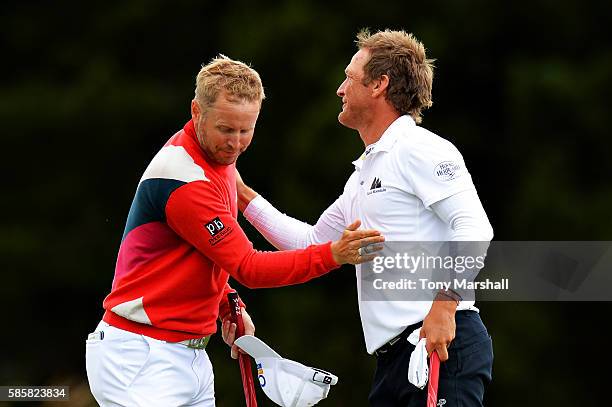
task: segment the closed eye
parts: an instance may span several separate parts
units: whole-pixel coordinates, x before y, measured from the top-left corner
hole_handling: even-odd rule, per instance
[[[232,133],[233,131],[233,129],[229,127],[225,126],[217,126],[218,129],[223,133]]]

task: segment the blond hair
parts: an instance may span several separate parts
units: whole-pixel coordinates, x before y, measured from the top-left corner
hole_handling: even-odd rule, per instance
[[[366,85],[386,74],[389,78],[389,83],[386,98],[400,114],[409,114],[419,124],[422,120],[422,111],[432,105],[433,59],[427,59],[424,46],[411,34],[401,31],[384,30],[371,35],[368,29],[363,29],[357,35],[356,43],[359,49],[367,49],[370,53],[370,58],[364,67],[364,84]]]
[[[242,62],[231,59],[224,55],[220,54],[207,64],[203,65],[196,78],[195,98],[204,110],[214,104],[220,92],[224,90],[230,98],[251,102],[256,101],[261,103],[265,97],[263,86],[259,75],[253,68]]]

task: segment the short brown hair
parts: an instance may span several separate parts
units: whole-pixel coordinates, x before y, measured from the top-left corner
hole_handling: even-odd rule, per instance
[[[256,101],[261,104],[265,96],[261,80],[259,74],[245,63],[231,59],[221,54],[214,58],[208,64],[203,65],[196,78],[195,98],[204,110],[214,104],[221,90],[225,90],[232,97],[250,102]]]
[[[384,75],[388,75],[389,81],[386,98],[400,114],[409,114],[416,122],[420,124],[422,111],[432,105],[433,59],[427,59],[424,46],[411,34],[401,31],[384,30],[371,35],[368,29],[363,29],[358,33],[356,42],[359,49],[367,49],[370,53],[370,58],[364,67],[364,85]]]

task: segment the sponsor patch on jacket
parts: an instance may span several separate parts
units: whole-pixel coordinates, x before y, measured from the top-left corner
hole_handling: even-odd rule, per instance
[[[443,161],[437,165],[434,169],[434,174],[439,180],[444,181],[450,181],[461,176],[462,165],[453,161]]]
[[[208,242],[212,245],[219,243],[223,238],[232,232],[232,228],[229,226],[226,227],[220,219],[219,217],[216,217],[204,225],[206,229],[211,236]]]

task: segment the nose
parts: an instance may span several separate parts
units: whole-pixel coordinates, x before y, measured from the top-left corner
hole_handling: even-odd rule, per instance
[[[336,92],[337,96],[342,97],[345,95],[345,89],[347,80],[345,79],[340,85]]]
[[[240,145],[240,136],[239,132],[236,132],[227,137],[226,141],[228,146],[233,150],[237,149]]]

